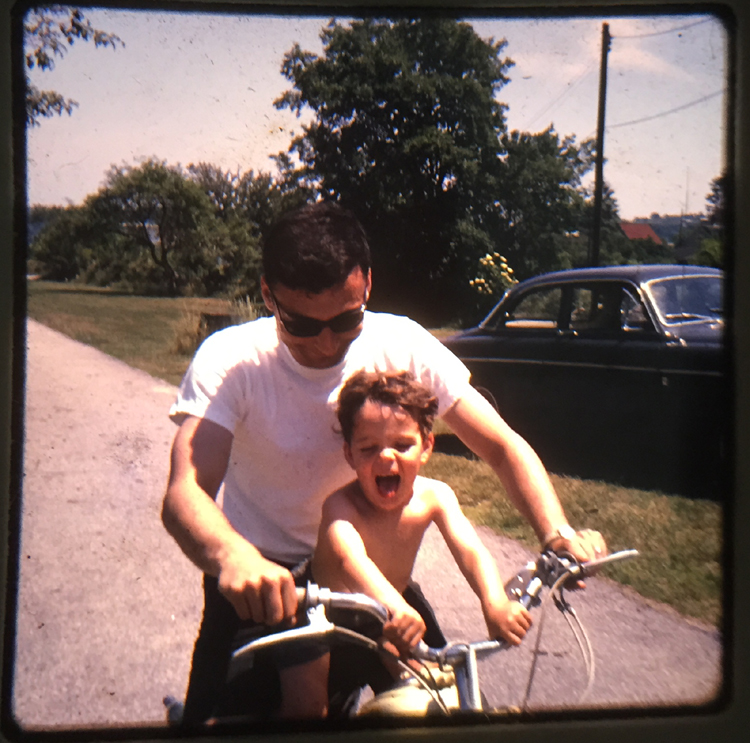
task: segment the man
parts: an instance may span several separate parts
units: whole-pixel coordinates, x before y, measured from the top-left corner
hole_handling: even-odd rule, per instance
[[[465,444],[492,466],[518,509],[535,530],[542,544],[568,550],[583,561],[607,550],[602,537],[594,531],[575,532],[568,523],[543,465],[528,444],[510,429],[491,406],[469,385],[469,372],[460,361],[426,331],[406,318],[364,311],[371,291],[370,253],[365,234],[354,215],[334,204],[321,202],[285,214],[263,241],[262,297],[272,316],[210,335],[193,360],[169,415],[180,425],[173,444],[170,476],[163,507],[163,523],[189,558],[204,572],[205,609],[195,650],[185,709],[185,722],[201,722],[218,715],[240,714],[243,707],[237,696],[253,696],[266,709],[271,703],[259,698],[259,688],[227,687],[225,679],[229,655],[243,633],[293,620],[296,609],[295,578],[290,570],[312,554],[324,498],[353,479],[335,429],[335,406],[339,390],[349,375],[363,368],[370,371],[409,370],[438,397],[438,413]],[[280,716],[319,717],[325,714],[327,695],[305,683],[304,665],[311,660],[303,650],[262,669],[271,678],[278,676],[282,702]],[[414,606],[424,617],[430,612],[417,595]]]

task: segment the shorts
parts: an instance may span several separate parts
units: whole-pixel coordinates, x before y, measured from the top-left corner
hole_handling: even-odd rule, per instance
[[[229,601],[218,591],[218,579],[204,574],[204,612],[198,636],[195,643],[182,723],[188,726],[201,724],[213,717],[253,716],[260,719],[272,717],[281,702],[279,670],[295,665],[312,661],[330,650],[331,658],[329,677],[329,708],[333,714],[344,706],[348,697],[361,687],[369,684],[376,693],[389,687],[394,681],[376,654],[356,645],[329,644],[313,641],[286,644],[254,655],[252,668],[228,680],[227,675],[232,652],[253,639],[286,629],[286,625],[271,627],[239,618]],[[423,640],[432,647],[443,647],[446,642],[431,608],[416,583],[410,583],[403,595],[406,601],[423,616],[427,629]],[[298,566],[283,565],[292,570],[297,586],[305,586],[310,579],[309,562]]]

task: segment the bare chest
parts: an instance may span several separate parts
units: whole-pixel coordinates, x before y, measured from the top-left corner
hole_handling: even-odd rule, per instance
[[[401,514],[399,519],[388,523],[384,520],[370,521],[364,530],[360,531],[368,555],[383,574],[398,591],[403,591],[409,580],[421,542],[429,522],[429,514],[422,512],[411,512]]]

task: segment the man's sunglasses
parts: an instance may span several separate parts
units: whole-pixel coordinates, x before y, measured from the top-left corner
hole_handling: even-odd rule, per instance
[[[314,337],[318,335],[327,327],[337,334],[350,332],[355,329],[362,323],[366,306],[366,301],[357,309],[346,311],[326,321],[316,319],[301,315],[294,315],[283,308],[278,301],[269,286],[269,292],[279,312],[278,317],[285,330],[291,335],[297,337]],[[287,320],[282,316],[282,312],[287,315]]]

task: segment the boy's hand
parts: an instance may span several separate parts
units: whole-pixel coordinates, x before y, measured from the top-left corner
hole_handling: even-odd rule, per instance
[[[417,645],[426,631],[426,627],[421,615],[406,603],[403,607],[390,607],[392,618],[384,625],[383,632],[384,637],[395,645],[401,655],[407,655],[411,649]]]
[[[521,604],[515,601],[507,601],[501,605],[492,608],[485,616],[490,637],[494,639],[502,638],[512,645],[519,645],[532,623],[531,615]]]

